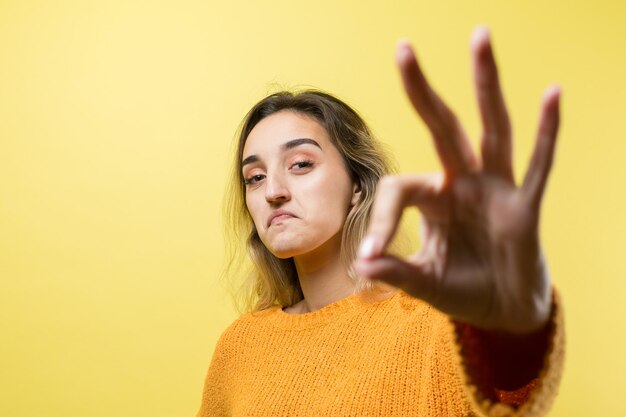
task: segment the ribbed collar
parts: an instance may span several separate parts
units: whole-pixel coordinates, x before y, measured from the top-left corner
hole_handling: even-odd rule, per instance
[[[306,313],[298,314],[288,313],[282,310],[282,306],[273,306],[253,315],[264,318],[263,319],[282,329],[289,330],[295,330],[316,327],[356,314],[364,312],[366,309],[376,307],[389,302],[399,296],[400,292],[399,290],[383,299],[377,298],[370,293],[366,292],[362,292],[350,295],[335,302],[329,304],[315,311]]]

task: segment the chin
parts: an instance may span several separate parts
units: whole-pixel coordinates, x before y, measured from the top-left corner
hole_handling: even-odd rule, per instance
[[[302,242],[295,242],[294,239],[282,239],[278,241],[269,242],[265,245],[268,250],[276,257],[280,259],[286,259],[305,254],[314,250],[315,249],[315,245],[300,243]]]
[[[270,247],[266,246],[269,251],[276,257],[280,259],[286,259],[294,257],[302,254],[307,252],[306,250],[302,250],[302,248],[293,247],[292,244],[288,246]]]
[[[308,254],[312,254],[326,245],[336,246],[341,238],[341,233],[338,231],[333,233],[318,233],[305,235],[301,233],[282,233],[275,235],[265,236],[266,239],[261,239],[267,249],[276,257],[280,259],[285,259]]]
[[[289,252],[282,252],[270,251],[274,257],[278,258],[279,259],[288,259],[292,258],[297,255]]]

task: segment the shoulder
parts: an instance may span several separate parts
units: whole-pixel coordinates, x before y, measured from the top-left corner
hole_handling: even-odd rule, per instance
[[[428,335],[437,339],[444,341],[450,338],[451,334],[450,320],[448,315],[438,310],[428,303],[420,299],[414,297],[401,290],[393,296],[392,306],[394,318],[396,325],[405,327],[407,334],[423,336]]]
[[[442,314],[428,303],[420,299],[414,297],[399,289],[398,292],[395,296],[397,305],[408,315],[417,318],[437,318]]]
[[[369,295],[364,295],[363,299],[369,313],[363,315],[368,322],[383,323],[386,329],[393,332],[403,332],[408,334],[419,333],[429,333],[442,326],[439,325],[446,316],[424,301],[414,297],[397,288],[393,293]]]
[[[216,349],[223,350],[231,350],[240,347],[250,340],[256,335],[257,336],[263,333],[261,326],[267,321],[262,319],[280,307],[275,306],[267,309],[242,314],[237,318],[223,331],[218,340]]]

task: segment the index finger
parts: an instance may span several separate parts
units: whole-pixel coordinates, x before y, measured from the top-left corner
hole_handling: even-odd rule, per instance
[[[424,206],[436,201],[441,194],[443,187],[443,176],[436,174],[422,174],[420,175],[404,175],[386,176],[379,182],[373,206],[372,213],[366,236],[363,240],[359,249],[358,257],[364,259],[372,259],[382,255],[394,236],[401,218],[403,210],[410,206]],[[437,214],[445,217],[445,212]]]

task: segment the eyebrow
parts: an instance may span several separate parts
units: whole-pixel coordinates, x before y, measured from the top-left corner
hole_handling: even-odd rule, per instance
[[[297,138],[299,139],[294,139],[287,142],[281,145],[281,150],[284,152],[299,146],[307,144],[313,145],[321,149],[322,149],[318,142],[312,139],[308,138]],[[258,161],[259,159],[257,155],[250,155],[243,160],[241,165],[242,167],[248,164],[250,164]]]

